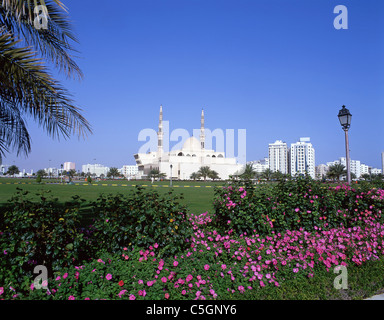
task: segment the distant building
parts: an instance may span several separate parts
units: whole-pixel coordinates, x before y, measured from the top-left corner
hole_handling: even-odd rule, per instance
[[[317,179],[322,179],[326,177],[329,169],[329,166],[324,164],[321,164],[315,167],[315,174]]]
[[[82,172],[84,172],[86,174],[90,173],[88,174],[94,175],[94,174],[99,177],[102,175],[107,176],[108,170],[109,172],[109,167],[104,166],[100,164],[85,164],[87,165],[82,165]]]
[[[300,142],[292,143],[289,152],[289,158],[290,174],[293,176],[307,173],[315,180],[315,150],[310,142],[310,138],[300,138]]]
[[[73,162],[64,162],[63,170],[64,169],[66,171],[75,170],[76,168],[75,163]]]
[[[138,153],[134,155],[139,171],[142,171],[145,176],[149,174],[151,170],[156,169],[165,174],[165,178],[173,178],[181,180],[190,179],[191,174],[198,171],[203,166],[207,166],[218,173],[219,177],[224,180],[237,173],[243,168],[243,165],[239,164],[236,158],[226,157],[224,152],[218,152],[212,149],[207,149],[205,145],[204,111],[202,110],[201,115],[200,140],[193,136],[186,139],[181,149],[168,151],[163,149],[163,115],[162,106],[160,106],[158,137],[158,146],[157,151],[153,151],[146,153]]]
[[[266,170],[267,169],[269,169],[269,158],[265,158],[262,160],[260,160],[250,161],[246,163],[251,164],[253,165],[253,169],[257,172],[260,173]]]
[[[369,166],[364,164],[361,164],[360,169],[361,175],[366,174],[370,174]]]
[[[134,177],[138,174],[139,170],[138,169],[138,165],[125,165],[120,169],[120,173],[126,177],[126,178],[130,177]]]
[[[287,144],[280,140],[278,140],[273,143],[269,143],[269,154],[268,158],[269,162],[269,168],[272,172],[276,172],[279,171],[284,174],[288,174],[288,151]]]
[[[382,173],[382,169],[374,168],[373,167],[370,171],[371,174],[381,174]]]

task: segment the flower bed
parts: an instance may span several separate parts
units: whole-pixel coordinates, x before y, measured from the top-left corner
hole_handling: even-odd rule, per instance
[[[11,275],[7,249],[3,244],[3,258],[0,262],[0,299],[62,299],[66,300],[103,299],[157,300],[162,299],[242,299],[273,288],[278,288],[292,280],[311,279],[320,273],[328,273],[332,280],[335,276],[332,271],[339,265],[349,268],[359,268],[371,262],[384,261],[384,223],[382,213],[384,191],[375,189],[363,191],[348,187],[324,188],[313,185],[303,194],[299,191],[288,190],[264,194],[266,201],[257,203],[264,210],[257,216],[249,212],[256,200],[263,199],[262,195],[254,196],[250,189],[233,186],[222,191],[225,195],[215,214],[181,214],[178,218],[170,214],[164,223],[165,207],[162,215],[158,217],[169,232],[168,241],[173,241],[178,245],[178,250],[170,251],[167,242],[148,239],[143,242],[126,240],[126,245],[116,246],[116,242],[107,250],[91,248],[93,257],[75,265],[56,268],[46,283],[48,289],[35,289],[32,274],[26,274],[22,280]],[[109,205],[108,199],[103,199],[101,220],[96,225],[100,235],[106,217],[114,220],[114,228],[104,241],[114,241],[118,230],[125,230],[124,219],[128,219],[105,210]],[[309,214],[315,222],[296,224],[291,229],[282,227],[289,225],[289,221],[306,220],[303,214]],[[245,224],[238,216],[248,217],[250,222],[257,221],[253,230],[247,225],[247,231],[240,232]],[[174,223],[175,218],[187,236],[180,244],[180,234]],[[155,226],[157,217],[151,210],[151,224]],[[90,229],[83,238],[91,238],[95,233]],[[124,214],[124,202],[115,207]],[[87,243],[97,244],[97,239],[89,239]],[[287,211],[291,217],[296,216],[294,220],[286,219]],[[333,203],[338,203],[340,207],[326,207]],[[160,238],[162,232],[153,233]],[[145,227],[145,220],[139,222]]]
[[[360,265],[368,261],[383,259],[384,253],[384,225],[365,219],[365,227],[339,228],[310,232],[299,230],[282,233],[274,233],[270,236],[262,237],[255,233],[233,237],[232,231],[222,235],[215,230],[207,231],[212,218],[206,213],[198,216],[191,215],[190,221],[194,231],[190,248],[177,255],[164,258],[159,253],[157,244],[146,249],[122,250],[120,254],[105,253],[97,259],[83,265],[64,269],[55,275],[55,279],[49,282],[48,290],[37,290],[31,287],[28,294],[30,298],[49,299],[212,299],[226,299],[229,295],[240,299],[246,291],[261,290],[267,286],[279,286],[286,280],[301,277],[313,277],[317,270],[322,268],[331,271],[336,265]],[[4,298],[18,298],[18,292],[3,286],[0,290]]]

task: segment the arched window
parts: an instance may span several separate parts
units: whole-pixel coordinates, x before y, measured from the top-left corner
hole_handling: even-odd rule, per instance
[[[192,157],[196,157],[195,153],[194,155],[193,153]]]
[[[205,156],[208,157],[210,157],[210,155]]]
[[[190,154],[185,155],[188,156],[190,156]]]
[[[179,155],[177,156],[183,156],[185,155],[181,152],[177,154]]]
[[[212,155],[212,158],[216,158],[216,156],[214,155]]]
[[[220,154],[219,153],[218,158],[223,158],[223,156],[224,155]]]

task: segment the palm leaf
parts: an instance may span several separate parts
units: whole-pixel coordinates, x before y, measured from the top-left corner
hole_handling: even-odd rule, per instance
[[[3,113],[6,114],[3,110],[19,109],[19,119],[23,114],[32,116],[44,129],[48,134],[54,138],[62,136],[66,138],[73,133],[83,136],[91,132],[90,126],[86,119],[80,114],[80,109],[74,106],[73,102],[69,97],[69,93],[55,80],[51,76],[48,72],[41,59],[37,59],[31,47],[22,47],[18,46],[19,42],[8,33],[2,33],[0,29],[0,106]],[[7,149],[4,143],[0,147],[3,151]],[[18,150],[24,144],[21,141]],[[18,121],[21,127],[22,122]]]

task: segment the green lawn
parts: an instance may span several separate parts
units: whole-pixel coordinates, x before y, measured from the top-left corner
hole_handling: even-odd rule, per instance
[[[77,195],[84,199],[88,202],[96,200],[100,194],[114,194],[118,193],[125,194],[132,192],[136,188],[132,185],[141,185],[149,190],[152,189],[156,190],[161,194],[167,193],[171,190],[177,195],[183,194],[184,198],[181,202],[189,207],[190,212],[198,214],[207,211],[212,212],[213,208],[213,204],[214,186],[219,186],[224,184],[224,182],[184,181],[172,181],[172,188],[169,187],[169,181],[160,181],[152,183],[149,181],[137,181],[117,180],[95,181],[90,184],[83,181],[74,181],[74,184],[59,184],[60,180],[50,179],[52,180],[44,179],[42,184],[37,184],[34,179],[0,178],[0,206],[6,204],[11,197],[15,194],[18,188],[31,192],[31,196],[35,196],[37,193],[50,191],[51,196],[58,198],[60,202],[70,201],[72,196]]]

